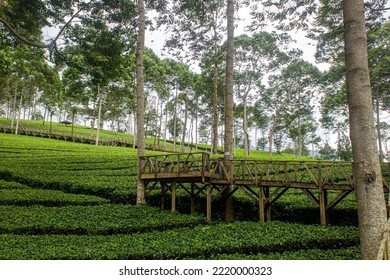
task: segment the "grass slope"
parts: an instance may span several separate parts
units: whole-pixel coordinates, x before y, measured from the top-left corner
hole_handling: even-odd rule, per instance
[[[121,139],[132,143],[134,140],[134,136],[126,133],[101,129],[98,137],[102,140]],[[25,120],[21,120],[24,128],[48,131],[50,130],[50,124],[49,122]],[[80,125],[74,125],[74,135],[80,135],[89,138],[91,135],[91,127]],[[71,135],[72,128],[56,122],[52,122],[52,132],[55,133],[57,132]],[[260,160],[265,159],[269,159],[269,155],[268,152],[260,151],[252,151],[250,153],[250,158]],[[279,154],[274,154],[273,159],[288,160],[293,160],[298,158],[293,155],[285,153],[281,153]],[[237,159],[246,158],[243,149],[235,149],[234,153]],[[198,144],[199,151],[210,152],[210,146],[205,144]],[[146,146],[151,146],[158,145],[154,138],[146,138]],[[10,119],[0,118],[0,125],[10,126],[12,121]],[[173,151],[173,144],[172,140],[169,140],[165,143],[167,151]],[[188,142],[185,145],[185,152],[193,152],[195,149],[194,145],[191,146]],[[180,144],[177,142],[177,151],[181,151]],[[164,145],[164,140],[160,138],[160,146]],[[302,159],[309,159],[306,157],[299,157]],[[96,128],[93,135],[96,137]]]

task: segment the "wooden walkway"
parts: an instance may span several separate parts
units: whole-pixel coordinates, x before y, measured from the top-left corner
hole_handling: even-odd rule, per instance
[[[211,219],[213,202],[223,194],[229,185],[232,190],[228,195],[233,195],[236,191],[241,190],[259,205],[259,220],[263,222],[271,219],[271,206],[284,194],[290,189],[299,189],[311,199],[319,208],[321,224],[328,224],[328,212],[354,190],[354,182],[352,178],[352,162],[308,161],[287,161],[269,160],[265,161],[243,160],[224,161],[223,159],[211,161],[208,153],[191,153],[187,154],[170,154],[154,156],[145,156],[140,158],[140,179],[144,181],[147,194],[161,186],[162,198],[170,190],[172,197],[171,210],[176,211],[176,189],[182,187],[191,198],[191,210],[193,214],[195,207],[195,198],[202,193],[206,195],[207,211],[207,218]],[[328,193],[331,189],[338,194],[328,201]],[[384,190],[389,191],[388,181],[384,180]],[[162,208],[164,208],[164,200],[162,199]]]

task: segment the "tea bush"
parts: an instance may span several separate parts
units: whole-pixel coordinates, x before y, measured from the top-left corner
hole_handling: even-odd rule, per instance
[[[31,137],[0,134],[0,245],[0,259],[208,259],[212,258],[269,259],[356,259],[361,257],[357,247],[359,240],[357,226],[324,227],[317,224],[319,213],[306,196],[290,190],[272,209],[273,218],[281,220],[262,224],[256,222],[242,221],[226,224],[219,221],[208,223],[202,215],[190,215],[161,212],[158,208],[147,206],[134,206],[136,194],[137,155],[136,150],[128,148],[104,147]],[[247,197],[238,195],[235,199],[238,218],[251,216],[258,217],[258,208]],[[179,210],[189,207],[187,195],[179,188],[177,201]],[[149,203],[158,205],[160,199],[158,190],[155,196],[149,197]],[[204,213],[204,204],[197,205],[197,209]],[[343,208],[355,210],[352,202]],[[198,197],[201,203],[205,197]],[[295,224],[286,221],[300,222]]]
[[[259,254],[275,255],[275,258],[282,258],[286,252],[295,252],[297,259],[300,251],[305,252],[309,250],[335,250],[339,248],[348,248],[358,245],[358,230],[353,227],[335,227],[307,226],[278,222],[270,222],[262,225],[258,223],[248,222],[237,222],[229,224],[218,224],[202,225],[191,228],[183,228],[132,234],[96,235],[16,235],[4,234],[0,235],[0,241],[4,248],[0,253],[0,259],[183,259],[187,258],[196,259],[207,259],[233,253],[241,255],[245,258],[254,258]],[[331,258],[331,256],[324,253],[323,258]]]

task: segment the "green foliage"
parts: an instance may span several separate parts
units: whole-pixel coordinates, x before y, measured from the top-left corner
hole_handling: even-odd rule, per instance
[[[352,246],[347,248],[337,249],[330,249],[326,250],[320,249],[310,249],[293,251],[289,251],[265,254],[266,253],[255,254],[250,256],[241,254],[223,254],[210,257],[209,259],[214,260],[235,260],[244,258],[248,260],[330,260],[344,260],[359,259],[361,254],[359,246]]]
[[[0,241],[2,245],[0,259],[222,259],[236,258],[245,259],[356,259],[360,257],[356,246],[359,240],[358,231],[356,226],[328,227],[319,226],[317,221],[309,221],[311,217],[318,217],[318,210],[312,207],[308,198],[294,192],[281,198],[280,202],[273,209],[273,217],[280,220],[263,224],[257,222],[239,221],[229,224],[219,222],[207,223],[203,215],[190,215],[162,212],[157,208],[146,206],[133,206],[136,194],[136,150],[125,148],[94,146],[40,138],[0,134],[0,176],[5,180],[0,180]],[[259,211],[248,199],[238,193],[236,204],[242,205],[238,217]],[[178,190],[178,209],[186,208],[189,196]],[[266,153],[258,151],[251,156],[256,159],[266,158]],[[341,209],[351,209],[355,211],[354,204],[340,205]],[[295,219],[300,224],[292,224],[284,221],[291,221]],[[292,155],[279,155],[291,160]]]
[[[115,131],[105,130],[101,129],[99,136],[100,140],[104,141],[117,140],[133,144],[134,136],[126,133]],[[50,131],[50,123],[46,122],[45,123],[36,121],[20,120],[25,128],[32,129],[36,130],[39,135],[39,131],[48,132]],[[52,122],[52,127],[51,131],[55,134],[66,135],[70,137],[72,130],[72,126],[66,126],[57,122]],[[75,124],[73,129],[75,137],[81,137],[89,139],[91,134],[91,127],[82,125],[77,125]],[[11,126],[11,120],[3,118],[0,118],[0,125]],[[148,138],[146,140],[146,145],[154,145],[154,139]],[[169,151],[173,146],[171,142],[167,142],[166,146]],[[31,142],[31,140],[26,139],[27,142]],[[95,143],[95,141],[92,142]]]
[[[343,247],[357,246],[359,238],[357,229],[353,227],[334,227],[306,226],[277,222],[271,222],[263,225],[251,222],[234,222],[236,223],[202,225],[191,228],[184,228],[178,229],[121,235],[30,235],[16,235],[4,234],[0,235],[0,242],[4,245],[0,255],[0,259],[181,259],[185,258],[200,259],[207,259],[211,257],[233,252],[244,255],[249,258],[260,253],[273,253],[281,258],[280,254],[287,251],[318,249],[335,249]],[[329,259],[331,255],[323,254],[324,259]],[[357,254],[351,254],[347,257],[357,257]],[[299,259],[299,252],[294,256]]]
[[[16,182],[12,181],[8,181],[2,180],[0,178],[0,192],[1,190],[10,189],[27,189],[30,188],[26,185]]]
[[[334,149],[333,149],[327,142],[320,148],[319,153],[322,159],[327,160],[336,160],[337,158],[336,150]]]
[[[119,205],[105,204],[105,205],[84,207],[82,206],[48,207],[38,205],[27,207],[5,206],[0,206],[0,211],[2,218],[0,225],[0,231],[2,234],[6,233],[30,235],[45,234],[61,234],[94,235],[128,234],[140,232],[146,232],[154,230],[165,230],[183,227],[188,227],[198,225],[206,222],[205,218],[197,215],[190,216],[168,212],[161,212],[156,208],[145,206]],[[59,199],[59,206],[61,202]],[[81,201],[82,195],[79,200]]]
[[[17,189],[8,189],[4,190],[0,189],[0,205],[11,205],[26,206],[33,205],[58,206],[56,207],[67,205],[95,205],[109,202],[108,200],[94,196],[85,195],[79,194],[67,194],[61,191],[54,190],[32,189],[19,188]],[[4,216],[2,214],[2,219]]]
[[[47,189],[60,190],[70,192],[97,195],[115,200],[128,201],[137,189],[129,187],[136,181],[136,150],[111,147],[98,147],[82,144],[69,143],[55,140],[2,134],[0,137],[1,146],[7,151],[2,151],[2,160],[0,172],[9,179],[35,187]],[[11,139],[16,140],[18,144],[17,148]]]

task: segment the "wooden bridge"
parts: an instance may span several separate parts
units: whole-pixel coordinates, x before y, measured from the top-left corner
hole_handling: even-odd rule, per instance
[[[164,196],[169,189],[172,197],[171,204],[172,211],[176,211],[176,190],[181,187],[191,198],[191,213],[195,212],[195,198],[202,193],[206,195],[207,211],[207,218],[211,219],[213,202],[227,190],[231,190],[226,196],[233,195],[236,191],[241,190],[259,205],[259,221],[264,222],[271,219],[271,206],[284,194],[290,189],[299,189],[311,199],[319,208],[321,224],[328,224],[328,212],[354,190],[354,182],[352,178],[352,162],[308,161],[291,161],[269,160],[260,161],[250,160],[237,160],[227,161],[220,159],[211,161],[208,153],[190,153],[186,154],[171,154],[152,156],[145,156],[140,158],[140,171],[139,178],[145,182],[147,194],[161,186],[162,201],[161,206],[164,210]],[[334,191],[338,194],[328,201],[328,190]],[[383,179],[385,192],[390,190],[387,181]]]

